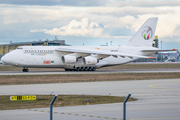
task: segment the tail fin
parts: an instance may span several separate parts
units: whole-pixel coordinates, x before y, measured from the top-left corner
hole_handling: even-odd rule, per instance
[[[152,46],[153,41],[155,33],[157,22],[158,18],[156,17],[154,18],[149,18],[141,27],[136,33],[128,42],[126,45],[127,46]]]

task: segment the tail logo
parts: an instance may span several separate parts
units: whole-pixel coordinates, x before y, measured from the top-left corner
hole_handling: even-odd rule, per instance
[[[142,30],[142,37],[146,40],[150,40],[148,39],[152,38],[153,33],[152,29],[148,26],[145,26]]]

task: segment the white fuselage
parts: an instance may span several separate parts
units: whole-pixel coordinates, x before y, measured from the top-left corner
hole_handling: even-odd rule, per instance
[[[86,50],[102,51],[106,52],[110,52],[115,53],[115,52],[120,53],[130,54],[147,56],[153,53],[145,53],[141,52],[142,47],[122,46],[88,46],[62,46],[21,46],[20,48],[12,51],[6,54],[2,59],[6,64],[8,64],[21,67],[32,68],[30,67],[39,68],[65,68],[72,69],[76,67],[81,67],[92,66],[96,68],[99,68],[105,66],[110,66],[127,63],[136,60],[140,58],[135,57],[131,58],[127,57],[123,57],[117,56],[118,57],[110,56],[100,60],[99,61],[97,64],[93,65],[84,65],[82,59],[83,58],[78,58],[77,62],[68,64],[63,62],[62,60],[63,52],[60,52],[56,50],[59,48],[63,49],[66,48],[72,48],[76,49],[80,48]],[[152,47],[150,47],[150,49],[155,49]]]

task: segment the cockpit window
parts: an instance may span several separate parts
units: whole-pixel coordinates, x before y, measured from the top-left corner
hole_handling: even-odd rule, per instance
[[[15,49],[24,49],[22,47],[18,47]]]

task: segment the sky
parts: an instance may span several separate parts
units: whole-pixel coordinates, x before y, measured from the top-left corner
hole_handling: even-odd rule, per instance
[[[106,44],[115,46],[120,45],[125,45],[128,41],[149,17],[158,17],[158,22],[155,35],[158,35],[159,41],[160,49],[162,44],[162,49],[168,49],[175,48],[180,49],[180,0],[0,0],[0,44],[4,44],[12,42],[23,42],[43,40],[54,40],[56,36],[60,40],[65,40],[67,45],[68,44],[75,46],[82,46],[83,44],[86,46],[97,46]]]

